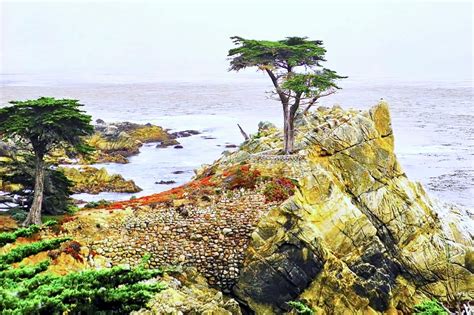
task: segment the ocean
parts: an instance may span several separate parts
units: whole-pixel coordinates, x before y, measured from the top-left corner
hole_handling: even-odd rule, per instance
[[[193,129],[201,131],[200,135],[179,139],[184,148],[179,150],[172,148],[156,148],[154,143],[142,146],[140,154],[131,158],[129,164],[103,164],[109,171],[122,174],[126,179],[133,179],[144,191],[134,194],[102,193],[98,195],[79,194],[74,197],[85,200],[124,200],[134,196],[147,195],[165,190],[188,181],[201,164],[210,163],[219,157],[226,144],[239,144],[243,139],[237,127],[237,122],[249,133],[256,132],[258,121],[268,121],[282,125],[282,113],[278,102],[271,99],[266,92],[272,89],[267,79],[229,79],[206,81],[177,81],[135,82],[104,80],[99,83],[76,83],[72,81],[57,79],[43,79],[36,77],[20,75],[1,75],[0,107],[12,100],[22,100],[44,96],[79,99],[93,119],[102,119],[107,122],[122,121],[156,124],[174,131]],[[382,98],[390,103],[395,139],[396,153],[402,166],[410,179],[421,182],[430,195],[441,200],[474,209],[474,126],[473,89],[472,81],[444,82],[439,81],[409,82],[385,79],[347,79],[341,85],[342,89],[336,94],[322,99],[319,105],[326,106],[340,105],[344,108],[368,109]],[[155,184],[161,180],[175,180],[176,185],[165,185]],[[181,174],[173,173],[182,170]]]

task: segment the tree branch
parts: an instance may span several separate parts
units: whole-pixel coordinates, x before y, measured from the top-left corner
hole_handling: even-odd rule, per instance
[[[295,100],[294,104],[290,107],[290,117],[294,117],[295,114],[299,107],[301,99],[303,92],[297,92],[295,96]]]
[[[278,80],[274,73],[271,70],[266,68],[265,70],[271,79],[274,86],[281,101],[284,106],[287,106],[288,104],[288,98],[284,93],[281,88],[278,82]]]
[[[249,140],[249,136],[248,135],[243,129],[240,125],[241,124],[237,124],[238,127],[245,140]]]
[[[318,94],[318,95],[312,98],[303,112],[303,114],[306,114],[312,106],[316,103],[319,98],[331,95],[335,93],[337,91],[334,89],[332,90],[330,90],[325,93]]]

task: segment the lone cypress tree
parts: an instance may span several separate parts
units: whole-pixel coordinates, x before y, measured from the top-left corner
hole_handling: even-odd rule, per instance
[[[288,37],[281,41],[250,40],[235,36],[231,38],[237,47],[228,51],[228,56],[231,57],[230,64],[230,70],[237,71],[250,67],[255,67],[267,73],[270,78],[275,89],[274,91],[283,106],[284,122],[284,150],[287,155],[294,151],[294,120],[299,106],[306,106],[305,113],[320,98],[334,93],[339,88],[334,81],[347,77],[339,75],[334,71],[321,67],[321,63],[324,59],[326,51],[321,40],[309,40],[305,37]]]
[[[0,135],[6,139],[13,139],[20,147],[30,149],[34,155],[35,173],[34,198],[29,213],[23,225],[41,224],[41,209],[43,201],[45,165],[44,157],[54,149],[62,147],[81,153],[89,153],[92,149],[83,142],[82,137],[92,133],[91,117],[80,110],[81,105],[78,100],[42,97],[36,100],[16,101],[9,102],[13,105],[0,109]]]

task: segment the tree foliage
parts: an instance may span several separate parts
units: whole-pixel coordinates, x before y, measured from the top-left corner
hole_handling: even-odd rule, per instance
[[[338,75],[335,71],[322,67],[321,63],[325,61],[326,50],[323,46],[323,42],[319,40],[309,40],[305,37],[288,37],[281,41],[251,40],[235,36],[231,38],[237,47],[229,50],[230,64],[230,70],[237,71],[252,67],[256,67],[269,75],[274,87],[274,93],[283,106],[284,116],[284,133],[285,153],[291,153],[294,148],[294,128],[293,121],[300,106],[306,106],[305,113],[322,97],[333,94],[339,87],[335,82],[346,77]]]
[[[305,37],[287,37],[286,39],[278,41],[256,40],[251,40],[236,36],[230,37],[238,47],[229,50],[229,56],[233,57],[231,60],[231,70],[238,71],[250,67],[270,67],[275,69],[280,68],[286,69],[289,73],[294,67],[301,66],[320,66],[320,61],[325,61],[324,56],[326,52],[325,48],[322,46],[323,42],[319,40],[309,40]]]
[[[87,270],[80,272],[73,272],[63,276],[50,273],[46,270],[52,261],[48,259],[34,265],[21,265],[15,268],[10,264],[20,262],[25,258],[43,251],[58,248],[67,238],[44,240],[29,244],[19,246],[0,256],[0,314],[7,314],[95,314],[99,313],[116,314],[123,314],[142,308],[154,294],[164,289],[165,285],[157,281],[142,282],[163,275],[164,271],[160,269],[146,269],[143,264],[135,268],[116,267],[97,270]],[[14,235],[29,235],[35,228],[30,227],[29,229],[21,229],[11,233]]]
[[[55,149],[61,148],[82,153],[90,153],[93,149],[83,141],[83,137],[92,133],[91,117],[87,115],[80,109],[82,105],[77,100],[42,97],[36,100],[16,101],[10,102],[11,106],[0,108],[0,136],[15,141],[16,145],[24,149],[29,149],[34,156],[35,173],[34,194],[29,213],[24,224],[41,224],[41,211],[43,203],[45,171],[46,167],[44,161],[45,155]]]
[[[12,106],[5,107],[0,109],[0,132],[6,139],[14,139],[16,142],[25,146],[31,146],[35,153],[43,156],[58,147],[71,148],[81,153],[88,153],[92,149],[84,143],[81,137],[91,134],[93,130],[91,123],[91,117],[85,114],[80,109],[83,105],[79,104],[79,100],[63,99],[57,99],[49,97],[42,97],[36,100],[18,101],[11,101]]]
[[[73,203],[70,197],[73,194],[72,189],[74,183],[67,178],[62,171],[46,166],[45,168],[44,185],[44,196],[42,202],[42,214],[56,215],[66,213],[73,207]],[[4,162],[0,162],[0,167],[3,167],[2,177],[4,181],[21,185],[18,189],[7,192],[11,196],[20,196],[23,207],[30,208],[32,205],[34,195],[35,173],[34,157],[29,154],[15,157],[12,161]]]

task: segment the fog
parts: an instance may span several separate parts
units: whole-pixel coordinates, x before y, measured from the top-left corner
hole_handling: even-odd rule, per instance
[[[372,78],[394,78],[406,80],[472,80],[472,2],[381,1],[373,2],[303,1],[168,1],[56,1],[50,2],[1,0],[1,74],[26,74],[53,75],[77,78],[106,75],[120,77],[188,80],[228,77],[226,53],[233,46],[229,36],[236,35],[248,38],[276,40],[289,36],[304,36],[323,40],[328,53],[326,66],[351,77]],[[255,77],[254,71],[247,71],[245,75]]]

